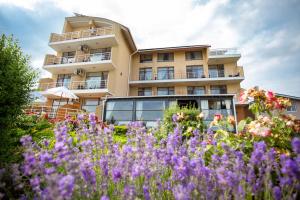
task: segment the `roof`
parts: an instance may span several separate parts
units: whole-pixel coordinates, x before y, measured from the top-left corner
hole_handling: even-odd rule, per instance
[[[138,52],[146,52],[159,51],[174,50],[188,49],[195,48],[195,49],[198,48],[208,48],[212,46],[208,45],[188,45],[186,46],[180,46],[168,47],[154,48],[142,49],[138,49]]]
[[[281,97],[283,97],[295,100],[300,100],[300,97],[293,96],[284,94],[277,93],[274,95]]]
[[[129,39],[130,44],[134,52],[135,50],[136,52],[137,48],[131,33],[128,27],[125,26],[115,21],[109,19],[98,17],[88,16],[77,14],[74,15],[76,16],[66,17],[65,20],[71,23],[74,22],[78,23],[79,22],[89,22],[91,20],[97,21],[101,21],[109,23],[114,23],[120,25],[122,30],[125,32],[125,36]]]
[[[211,98],[228,97],[232,98],[236,95],[234,94],[223,94],[211,95],[205,94],[207,95],[173,95],[149,96],[128,96],[124,97],[108,96],[106,98],[107,100],[114,99],[151,99],[168,98],[201,98],[201,97],[205,99],[206,98]]]

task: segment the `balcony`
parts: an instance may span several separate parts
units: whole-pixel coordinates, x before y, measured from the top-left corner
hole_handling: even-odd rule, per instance
[[[143,86],[149,85],[149,86],[157,84],[164,84],[171,85],[172,83],[176,83],[179,85],[186,85],[186,83],[188,83],[200,85],[204,85],[208,83],[211,84],[237,83],[239,83],[244,80],[244,76],[243,69],[242,67],[238,67],[238,70],[236,74],[231,74],[227,76],[217,77],[211,77],[197,73],[172,73],[165,76],[163,76],[156,74],[149,74],[136,77],[133,78],[129,83],[130,85],[134,85],[139,86],[137,85],[143,84]]]
[[[87,71],[93,72],[94,71],[107,71],[112,70],[115,68],[112,62],[111,57],[111,52],[106,52],[102,53],[88,54],[77,55],[74,57],[58,57],[54,55],[46,55],[43,68],[48,71],[52,73],[60,73],[63,69],[64,73],[73,73],[75,69],[81,68]]]
[[[93,97],[97,97],[102,96],[108,93],[107,82],[107,80],[87,80],[85,81],[73,81],[65,83],[57,82],[40,83],[38,89],[41,93],[43,95],[47,97],[53,97],[46,92],[46,90],[51,88],[64,86],[70,90],[75,94],[80,97],[86,97],[84,96]]]
[[[208,60],[208,64],[222,64],[234,62],[237,62],[241,56],[240,52],[237,49],[233,48],[229,48],[225,49],[211,49],[209,52]]]
[[[70,32],[59,34],[55,33],[51,33],[49,44],[50,47],[57,51],[69,51],[76,50],[79,46],[83,44],[87,45],[92,48],[107,47],[113,46],[117,44],[117,41],[115,37],[114,29],[111,27],[103,27],[99,28]]]

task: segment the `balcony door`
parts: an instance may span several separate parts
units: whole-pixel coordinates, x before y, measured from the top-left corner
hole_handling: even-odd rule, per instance
[[[106,60],[110,60],[111,58],[110,59],[111,52],[111,48],[102,48],[98,49],[91,49],[90,54],[90,61],[92,62],[96,62]]]
[[[186,68],[187,78],[201,78],[204,74],[203,70],[203,66],[197,65],[193,65],[191,66],[187,66]]]
[[[157,76],[158,80],[174,79],[174,67],[159,67],[158,70],[158,78]]]
[[[62,57],[61,64],[74,63],[75,61],[75,51],[71,51],[73,52],[63,52]]]
[[[139,80],[152,80],[152,68],[141,68],[139,71]]]
[[[68,88],[70,87],[71,79],[71,74],[59,74],[57,78],[56,88],[57,87],[64,87]]]
[[[224,65],[217,65],[215,66],[210,66],[208,67],[209,71],[209,77],[212,78],[225,77],[224,72]]]
[[[102,89],[107,87],[107,82],[108,72],[89,72],[91,73],[87,73],[86,78],[86,89]]]

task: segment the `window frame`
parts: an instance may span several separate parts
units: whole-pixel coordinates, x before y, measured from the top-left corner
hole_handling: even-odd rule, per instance
[[[152,96],[152,88],[150,87],[145,87],[141,88],[138,88],[138,96]],[[150,95],[145,95],[145,90],[150,90],[151,95],[150,93]],[[140,95],[140,92],[144,94],[142,95]]]
[[[165,80],[174,79],[174,74],[175,76],[174,71],[175,71],[173,66],[167,66],[163,67],[157,67],[157,80]],[[161,77],[160,74],[161,73],[164,71],[166,71],[166,74],[167,78],[163,79],[159,78]],[[165,69],[167,70],[164,70]]]
[[[153,53],[142,53],[144,54],[140,54],[139,59],[140,59],[140,63],[149,63],[153,62]],[[144,55],[150,55],[151,56],[151,60],[142,60],[142,56],[146,56]]]
[[[227,94],[228,93],[227,89],[227,85],[210,85],[210,93],[213,94]],[[212,91],[216,91],[216,89],[211,89],[214,87],[219,87],[219,91],[221,92],[217,93],[212,93]],[[223,91],[222,93],[222,89],[224,89]]]
[[[190,95],[203,95],[201,94],[196,94],[195,91],[196,88],[203,88],[204,93],[202,94],[206,94],[206,90],[205,86],[187,86],[187,94]],[[188,92],[192,90],[188,90],[192,88],[193,93],[190,93]]]
[[[157,53],[157,62],[174,62],[174,52],[166,52],[164,53]],[[164,58],[161,60],[159,59],[160,55],[164,55],[162,57]],[[168,59],[165,59],[165,56],[168,55]]]
[[[152,80],[153,74],[152,76],[153,72],[152,67],[142,67],[144,68],[139,68],[139,80]],[[150,72],[150,76],[147,76],[147,72],[148,73]],[[150,79],[149,79],[145,77],[150,77]],[[140,77],[144,77],[143,79]],[[148,70],[149,70],[151,71],[147,71]]]
[[[186,51],[185,54],[185,59],[186,61],[197,60],[203,60],[203,51],[201,50],[197,51]],[[200,57],[198,58],[191,58],[196,56],[190,56],[190,58],[188,58],[188,54],[192,54],[191,55],[195,53],[198,52],[200,53]]]
[[[166,96],[171,95],[175,95],[175,88],[173,87],[157,87],[157,96],[163,96],[168,95]],[[159,94],[159,90],[161,90],[162,89],[167,89],[167,94]],[[172,93],[172,94],[169,93],[173,92]]]
[[[203,65],[187,65],[186,68],[186,76],[188,79],[199,78],[203,78],[204,74],[204,70]],[[199,76],[198,77],[198,73],[195,77],[194,74],[196,72],[193,72],[196,69],[200,71]],[[191,70],[192,72],[187,72]],[[192,73],[192,75],[190,74]]]

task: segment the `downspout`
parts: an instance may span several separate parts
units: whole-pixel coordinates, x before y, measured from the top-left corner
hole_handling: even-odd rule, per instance
[[[233,104],[233,108],[235,123],[235,129],[237,135],[238,133],[238,125],[237,121],[236,108],[235,100],[236,98],[236,94],[235,94],[233,99],[232,100]]]
[[[131,64],[132,56],[138,52],[138,50],[135,51],[131,54],[129,56],[128,71],[129,73],[128,77],[127,92],[127,96],[129,96],[129,88],[130,88],[129,84],[131,76]]]

